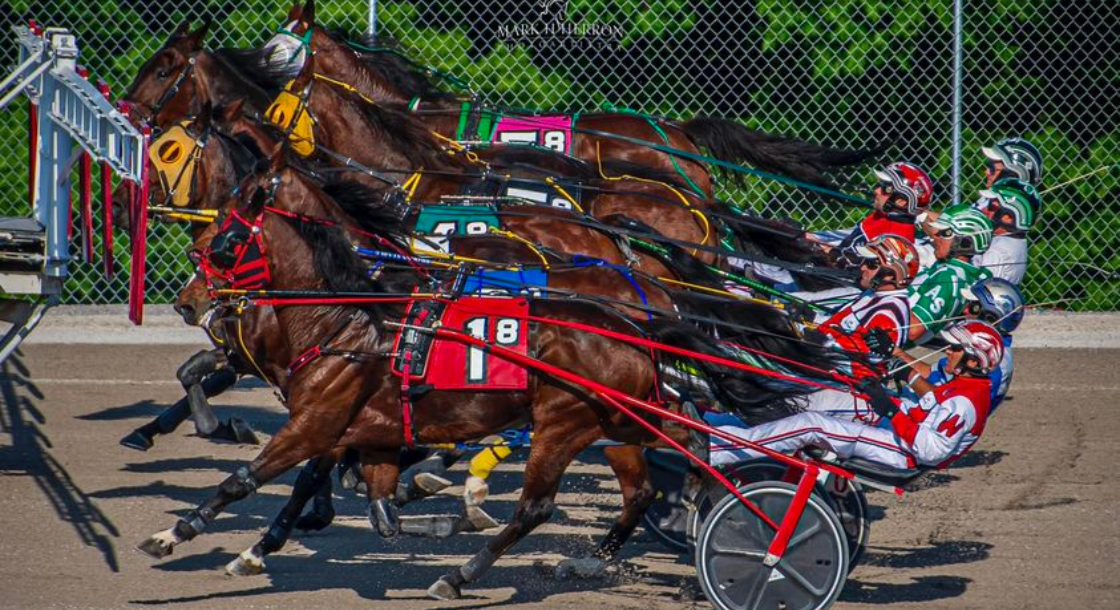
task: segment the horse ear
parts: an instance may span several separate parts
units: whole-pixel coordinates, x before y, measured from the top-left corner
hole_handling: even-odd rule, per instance
[[[298,21],[302,19],[303,8],[300,3],[296,2],[290,8],[288,12],[285,24],[290,23],[294,21]]]
[[[309,28],[313,26],[315,22],[315,5],[314,0],[306,0],[303,7],[301,20],[307,24]]]
[[[174,31],[170,34],[169,38],[172,39],[179,37],[184,36],[189,32],[190,24],[190,19],[185,19],[176,26]]]
[[[212,22],[208,17],[199,28],[187,36],[187,42],[191,51],[202,50],[202,44],[207,35]]]

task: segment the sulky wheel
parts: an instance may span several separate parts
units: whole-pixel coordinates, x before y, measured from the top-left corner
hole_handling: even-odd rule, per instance
[[[847,576],[848,554],[846,537],[838,519],[826,502],[816,494],[811,494],[784,556],[774,568],[768,568],[763,562],[775,532],[733,496],[728,495],[714,505],[701,528],[696,546],[696,565],[701,586],[708,599],[720,610],[760,609],[813,610],[827,608],[839,595]],[[762,482],[746,486],[739,491],[779,525],[796,491],[793,485],[777,482]]]
[[[689,550],[686,528],[689,517],[689,511],[682,498],[688,463],[687,458],[676,452],[651,449],[646,448],[644,452],[648,465],[651,482],[656,492],[656,497],[642,517],[645,528],[657,537],[659,541],[674,551],[685,552]]]
[[[862,486],[856,481],[830,475],[823,485],[826,498],[839,520],[847,538],[849,553],[849,570],[854,569],[866,549],[870,534],[869,507]]]
[[[723,468],[725,475],[739,487],[743,487],[749,484],[767,481],[781,481],[787,470],[786,466],[768,458],[761,458],[733,464]],[[688,545],[690,549],[694,547],[701,527],[714,504],[727,495],[727,490],[720,485],[712,483],[706,490],[695,504],[697,509],[692,511],[689,516],[687,533]]]

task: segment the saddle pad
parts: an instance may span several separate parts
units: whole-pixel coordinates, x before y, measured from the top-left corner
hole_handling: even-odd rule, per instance
[[[566,155],[570,151],[572,120],[569,115],[541,115],[539,116],[501,116],[495,128],[492,138],[492,142],[532,144],[549,148]]]
[[[523,390],[527,388],[528,374],[525,368],[481,349],[452,340],[440,340],[434,342],[426,382],[438,390]],[[528,301],[523,298],[477,297],[462,297],[447,305],[441,320],[442,326],[462,330],[474,336],[521,354],[527,354],[528,341],[527,322],[521,318],[528,314]]]
[[[504,270],[479,269],[474,273],[466,278],[463,287],[463,293],[467,295],[492,296],[511,296],[519,294],[540,294],[541,290],[534,290],[547,287],[547,271],[538,269]]]
[[[448,253],[448,235],[484,235],[489,233],[489,227],[500,228],[500,222],[493,210],[486,206],[458,205],[423,205],[420,210],[415,228],[416,232],[425,236],[423,240],[413,238],[411,246],[414,251],[436,251]]]
[[[565,182],[562,186],[562,190],[554,185],[538,180],[523,180],[516,178],[511,178],[503,184],[498,193],[499,196],[526,200],[535,204],[546,205],[567,210],[573,210],[581,204],[582,190],[577,183]]]

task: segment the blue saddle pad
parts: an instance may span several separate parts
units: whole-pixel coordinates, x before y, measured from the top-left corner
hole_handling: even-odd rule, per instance
[[[464,285],[464,294],[473,295],[499,295],[540,294],[540,288],[547,288],[547,271],[538,269],[518,270],[494,270],[480,269],[466,279]]]

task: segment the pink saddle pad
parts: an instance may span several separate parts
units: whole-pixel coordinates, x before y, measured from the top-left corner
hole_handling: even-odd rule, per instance
[[[550,148],[566,155],[570,149],[572,121],[570,115],[543,115],[541,116],[502,116],[495,129],[492,141],[506,143],[520,143],[533,144]]]

